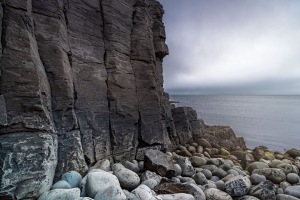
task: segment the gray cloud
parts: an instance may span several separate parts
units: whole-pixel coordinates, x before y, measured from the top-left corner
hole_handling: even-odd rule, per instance
[[[197,0],[160,0],[165,10],[164,20],[167,33],[167,42],[171,54],[164,59],[164,75],[166,91],[172,94],[184,92],[198,94],[209,93],[266,94],[300,94],[300,58],[299,54],[300,48],[300,14],[297,10],[300,6],[300,1],[296,0],[281,1],[275,0],[229,0],[211,0],[207,1]]]

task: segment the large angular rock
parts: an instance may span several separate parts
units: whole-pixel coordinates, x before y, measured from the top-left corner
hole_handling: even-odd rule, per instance
[[[169,156],[165,154],[160,151],[156,150],[148,150],[145,155],[144,164],[145,169],[151,171],[155,172],[161,176],[163,176],[169,178],[173,177],[175,174],[176,169],[172,160],[172,157]]]
[[[155,187],[154,190],[157,194],[172,194],[181,193],[185,193],[189,194],[190,190],[188,186],[188,185],[180,183],[161,183]]]
[[[23,133],[0,135],[0,168],[2,169],[0,175],[0,196],[7,196],[14,197],[18,199],[27,198],[36,198],[51,188],[57,162],[57,137],[50,134],[38,132],[33,133],[25,132]]]

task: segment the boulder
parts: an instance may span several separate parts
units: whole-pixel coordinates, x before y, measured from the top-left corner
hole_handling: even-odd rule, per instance
[[[148,171],[148,170],[144,172],[144,174],[143,172],[140,178],[142,182],[149,179],[153,179],[157,181],[159,184],[161,181],[162,177],[158,175],[154,172]]]
[[[195,200],[195,199],[192,195],[183,193],[178,193],[174,194],[165,194],[159,195],[157,196],[163,200]]]
[[[275,191],[276,186],[273,183],[268,180],[265,181],[255,186],[250,189],[248,194],[256,197],[262,200],[276,200],[276,196]]]
[[[250,174],[251,174],[253,170],[258,169],[269,168],[269,167],[266,163],[260,162],[254,162],[250,164],[249,164],[247,168],[247,172],[248,170]]]
[[[100,192],[98,192],[94,198],[94,200],[126,200],[126,197],[121,187],[120,186],[112,185],[111,185],[104,190]]]
[[[273,168],[265,168],[263,169],[256,169],[252,171],[252,174],[257,174],[264,175],[266,178],[274,183],[279,183],[285,180],[286,179],[286,175],[285,174],[281,169]]]
[[[280,194],[276,195],[276,200],[299,200],[299,198],[296,198],[296,197],[284,194]]]
[[[203,173],[200,172],[196,173],[193,177],[193,178],[198,185],[204,185],[208,183],[208,182],[206,177]]]
[[[105,171],[100,171],[96,172],[90,172],[87,176],[86,184],[85,187],[86,193],[88,197],[94,198],[98,192],[103,192],[109,187],[112,185],[116,186],[120,186],[120,184],[118,178],[114,175]]]
[[[204,192],[206,196],[206,199],[209,200],[232,200],[232,197],[228,194],[218,189],[214,188],[210,188],[204,191]]]
[[[181,193],[185,193],[189,194],[190,189],[189,189],[188,185],[181,183],[174,183],[170,182],[172,183],[161,183],[154,188],[154,191],[158,194],[170,194]]]
[[[287,174],[286,178],[287,182],[291,183],[289,184],[294,184],[299,182],[300,179],[299,178],[298,174],[292,173],[288,173],[290,174]]]
[[[64,173],[62,176],[61,180],[64,180],[69,183],[72,188],[79,187],[79,185],[82,179],[82,177],[78,172],[74,171],[71,171]]]
[[[286,153],[290,155],[292,157],[296,157],[300,156],[300,150],[293,148],[289,150],[286,152]]]
[[[266,181],[266,177],[264,175],[256,174],[252,174],[250,177],[250,182],[251,180],[252,184],[256,185],[264,181]]]
[[[232,196],[242,196],[247,194],[250,189],[251,185],[251,181],[246,177],[240,175],[231,178],[226,182],[225,183],[225,189],[228,194]]]
[[[172,157],[168,156],[160,151],[151,149],[146,152],[144,160],[144,165],[145,169],[151,171],[155,172],[161,176],[167,177],[168,178],[172,178],[175,174],[176,169],[172,160]]]
[[[131,194],[128,199],[129,200],[161,200],[161,198],[156,196],[156,195],[150,188],[145,185],[141,185],[139,186],[131,192]]]
[[[48,191],[42,194],[38,199],[39,200],[55,200],[59,199],[66,200],[73,200],[77,198],[80,198],[80,189],[78,188],[74,188],[70,189],[56,189]]]
[[[183,158],[185,157],[179,159],[178,163],[180,166],[182,170],[182,175],[184,176],[188,176],[190,177],[194,175],[195,173],[195,171],[191,163],[188,158]]]
[[[68,182],[64,180],[61,180],[57,182],[51,187],[51,190],[56,189],[71,189],[72,188]]]
[[[138,175],[134,172],[128,169],[124,168],[121,168],[113,172],[118,179],[122,188],[123,188],[130,191],[136,188],[140,183],[140,179]]]
[[[297,186],[290,186],[286,188],[284,192],[285,192],[285,194],[299,198],[300,198],[300,185],[295,185]]]

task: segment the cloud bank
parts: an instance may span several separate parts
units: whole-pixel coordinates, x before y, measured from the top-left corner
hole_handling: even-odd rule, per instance
[[[277,0],[260,0],[256,1],[250,0],[204,0],[160,0],[164,7],[165,13],[164,19],[167,35],[167,43],[171,54],[164,59],[164,74],[166,91],[172,94],[295,94],[300,94],[300,15],[299,11],[300,1],[296,0],[281,1]]]

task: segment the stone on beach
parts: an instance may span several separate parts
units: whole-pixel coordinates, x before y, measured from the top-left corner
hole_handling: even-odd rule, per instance
[[[64,180],[69,183],[72,188],[78,187],[82,179],[82,177],[78,172],[74,171],[71,171],[64,173],[62,176],[61,180]]]
[[[128,169],[124,168],[121,168],[115,171],[114,172],[115,176],[117,177],[122,188],[126,189],[130,191],[136,188],[140,183],[140,179],[138,175],[134,172]]]
[[[251,185],[251,181],[246,177],[240,175],[231,178],[226,182],[225,183],[225,189],[228,194],[232,196],[242,196],[247,194],[250,189]]]
[[[70,189],[56,189],[48,191],[42,194],[38,199],[39,200],[55,200],[59,199],[68,200],[73,200],[77,198],[80,198],[80,189],[78,188],[74,188]]]

